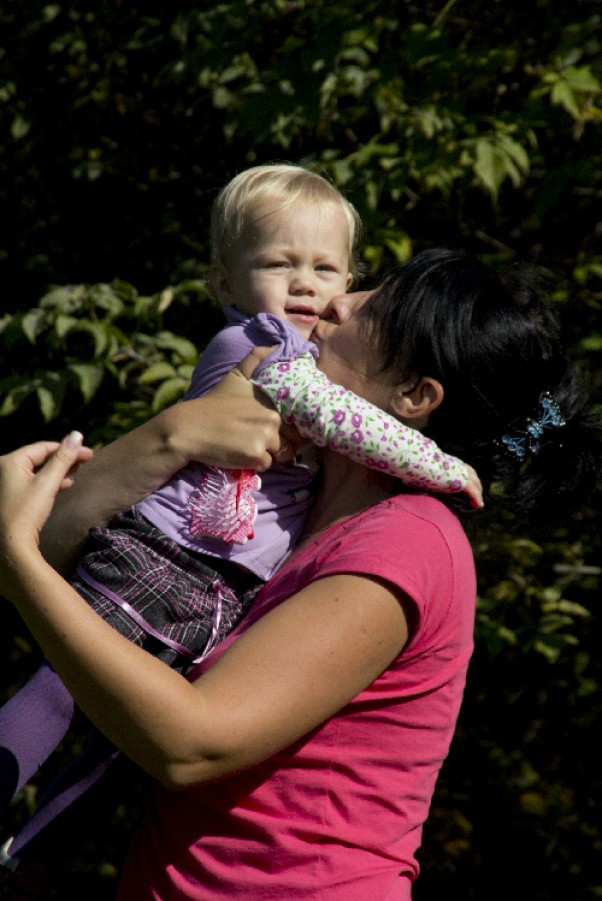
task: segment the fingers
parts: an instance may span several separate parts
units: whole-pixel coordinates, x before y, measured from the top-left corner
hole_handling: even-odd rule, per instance
[[[82,436],[78,433],[72,433],[60,443],[43,441],[23,447],[12,453],[0,458],[0,544],[6,547],[37,545],[40,531],[47,519],[57,494],[62,489],[70,486],[73,470],[92,455],[92,451],[82,446]]]
[[[25,446],[11,454],[7,455],[5,459],[8,460],[15,455],[23,455],[26,467],[29,463],[29,469],[33,472],[41,467],[52,454],[55,453],[59,446],[59,442],[49,441],[40,441],[33,444]]]
[[[274,454],[273,452],[273,459],[278,463],[290,462],[294,460],[296,451],[292,444],[282,435],[280,435],[280,445]]]
[[[82,463],[89,459],[92,455],[92,450],[83,446],[83,435],[79,432],[73,431],[58,444],[54,453],[50,454],[39,469],[38,477],[58,486],[57,491],[69,487],[72,483],[72,477]]]
[[[194,416],[187,414],[188,428],[179,424],[177,434],[188,433],[184,446],[184,452],[188,459],[226,468],[248,468],[262,472],[269,468],[280,447],[279,431],[282,425],[282,421],[273,403],[263,391],[248,380],[239,369],[234,368],[227,374],[206,394],[202,397],[187,401],[180,405],[181,410],[187,405]]]
[[[61,490],[71,486],[74,476],[81,464],[90,459],[93,454],[91,449],[83,446],[83,435],[77,431],[73,431],[63,439],[56,452],[51,459],[55,461],[55,465],[60,463],[58,470],[59,475],[61,470],[65,470],[64,475],[59,486]]]
[[[255,347],[246,357],[241,360],[236,369],[244,375],[248,379],[252,378],[259,364],[275,350],[278,345],[270,347]]]
[[[63,469],[65,476],[77,462],[78,456],[83,443],[83,435],[79,432],[73,431],[62,440],[56,451],[49,460],[48,465],[58,473]]]
[[[32,474],[39,470],[50,460],[55,460],[54,467],[56,471],[66,467],[66,472],[73,467],[86,460],[92,455],[92,450],[83,447],[83,436],[78,432],[74,431],[64,438],[62,442],[50,441],[40,441],[23,447],[9,454],[4,458],[7,462],[13,459],[22,463]],[[57,468],[57,461],[60,465]]]
[[[482,484],[476,472],[471,466],[467,466],[468,474],[468,481],[465,489],[465,492],[468,496],[471,508],[479,509],[484,507]]]
[[[301,436],[295,427],[282,422],[278,434],[279,444],[276,452],[272,454],[274,460],[279,463],[292,462],[296,459],[297,453],[300,447],[305,443],[305,439]]]
[[[476,509],[482,509],[484,506],[484,502],[482,497],[479,492],[475,492],[467,490],[469,500],[469,504],[471,508]]]

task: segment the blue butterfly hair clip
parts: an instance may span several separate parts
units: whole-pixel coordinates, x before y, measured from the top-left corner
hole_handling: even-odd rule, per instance
[[[562,416],[558,404],[553,400],[548,392],[543,392],[540,396],[538,403],[538,412],[536,417],[527,419],[524,428],[515,427],[511,432],[502,435],[498,442],[508,453],[520,462],[524,461],[529,454],[536,456],[541,450],[541,438],[547,430],[562,428],[567,422]]]

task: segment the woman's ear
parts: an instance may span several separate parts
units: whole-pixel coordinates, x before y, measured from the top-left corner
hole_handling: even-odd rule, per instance
[[[224,306],[228,306],[232,304],[232,294],[227,271],[225,267],[222,263],[212,263],[210,271],[211,282],[219,302]]]
[[[392,412],[399,418],[410,423],[416,428],[422,428],[427,424],[430,414],[442,403],[444,396],[444,390],[440,382],[430,377],[422,377],[416,382],[396,386],[391,403]]]

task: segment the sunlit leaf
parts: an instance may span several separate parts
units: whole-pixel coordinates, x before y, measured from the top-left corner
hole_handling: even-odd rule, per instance
[[[66,381],[59,373],[47,372],[39,375],[38,379],[38,383],[35,390],[42,415],[46,423],[56,418],[61,409],[65,398],[66,390]]]
[[[143,384],[152,384],[158,381],[163,381],[173,377],[176,373],[176,371],[172,365],[166,362],[160,362],[150,366],[144,370],[140,377],[140,382]]]
[[[90,402],[98,390],[104,378],[104,368],[99,365],[80,363],[71,363],[68,368],[76,377],[79,388],[85,401]]]
[[[180,399],[184,393],[185,385],[179,377],[165,380],[156,391],[153,397],[152,406],[153,413],[156,413]]]

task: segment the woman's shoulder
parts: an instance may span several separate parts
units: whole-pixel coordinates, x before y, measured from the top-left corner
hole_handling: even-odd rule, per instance
[[[455,539],[468,543],[463,527],[458,518],[447,505],[435,497],[423,494],[400,493],[370,508],[358,517],[358,528],[364,528],[363,519],[368,528],[387,531],[392,528],[397,532],[401,531],[419,534],[430,533],[437,533],[445,540]]]
[[[385,513],[377,514],[377,519],[381,519],[382,525],[392,537],[388,547],[395,546],[402,553],[405,567],[411,566],[414,570],[427,569],[432,566],[451,573],[472,573],[474,569],[474,560],[472,548],[462,524],[456,515],[445,503],[433,496],[417,494],[402,494],[392,498]]]
[[[471,573],[474,568],[472,552],[464,531],[456,516],[442,502],[426,495],[400,494],[383,501],[333,526],[291,558],[285,568],[291,576],[309,581],[329,575],[344,572],[388,579],[400,584],[410,579],[453,579],[456,571]]]
[[[440,500],[426,495],[402,494],[393,497],[371,508],[354,523],[349,522],[347,532],[334,553],[316,555],[316,561],[321,563],[318,577],[339,572],[352,572],[358,575],[387,581],[413,600],[422,622],[438,623],[446,621],[451,609],[473,610],[476,591],[476,576],[472,549],[462,526],[455,514]]]

